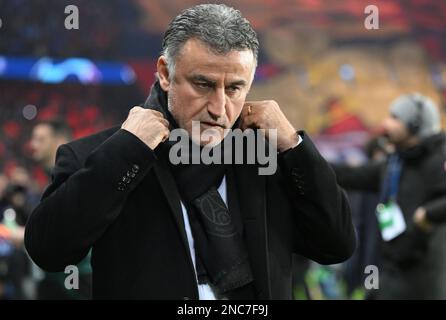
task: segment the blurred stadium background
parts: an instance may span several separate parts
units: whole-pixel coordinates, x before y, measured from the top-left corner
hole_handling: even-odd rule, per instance
[[[250,99],[275,99],[297,128],[304,128],[315,138],[322,152],[331,160],[348,159],[352,162],[364,159],[360,148],[369,137],[379,132],[379,124],[391,101],[402,93],[417,91],[433,98],[441,107],[444,115],[446,95],[446,0],[323,0],[241,0],[237,1],[218,1],[238,8],[251,22],[258,32],[261,43],[260,61]],[[75,139],[122,122],[131,107],[144,101],[154,77],[156,59],[160,51],[163,33],[169,21],[183,9],[202,2],[190,0],[169,0],[165,1],[145,0],[0,0],[0,174],[9,181],[25,181],[29,189],[39,194],[49,181],[42,169],[31,160],[29,141],[32,128],[40,120],[62,118],[73,130]],[[364,26],[365,15],[364,8],[372,3],[379,8],[379,30],[367,30]],[[71,4],[79,8],[79,30],[66,30],[64,7]]]

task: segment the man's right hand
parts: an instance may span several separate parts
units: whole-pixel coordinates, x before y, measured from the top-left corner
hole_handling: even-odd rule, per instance
[[[428,221],[426,209],[422,207],[419,207],[415,212],[413,218],[413,220],[416,226],[417,226],[422,230],[426,232],[430,232],[431,231],[433,227],[429,220]]]
[[[159,144],[167,139],[170,133],[169,128],[169,123],[163,116],[161,112],[149,109],[145,109],[140,107],[132,107],[127,118],[122,125],[121,128],[130,132],[136,136],[150,148],[154,150]]]

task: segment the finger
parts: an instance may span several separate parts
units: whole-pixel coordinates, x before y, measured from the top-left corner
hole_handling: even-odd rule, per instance
[[[241,124],[240,126],[243,130],[249,128],[256,128],[258,127],[257,122],[257,117],[254,115],[252,114],[248,115],[248,114],[241,119]]]
[[[170,134],[170,130],[166,129],[165,128],[164,134],[162,140],[162,142],[166,141],[168,138]]]
[[[253,105],[248,103],[245,103],[245,104],[242,109],[242,111],[240,115],[243,118],[249,115],[253,114],[253,109],[254,111]]]
[[[168,127],[169,123],[168,121],[164,116],[164,114],[156,110],[153,110],[151,109],[146,111],[150,113],[149,114],[155,117],[156,119],[161,121],[162,122],[167,124]]]
[[[163,118],[158,118],[158,119],[162,125],[166,128],[169,128],[170,123],[169,122],[167,119]]]
[[[262,103],[261,101],[245,101],[244,106],[249,106],[247,105],[256,106]]]
[[[157,110],[149,109],[148,111],[158,117],[165,118],[163,113]]]
[[[139,106],[135,106],[131,108],[129,112],[130,113],[128,114],[137,112],[144,109]]]

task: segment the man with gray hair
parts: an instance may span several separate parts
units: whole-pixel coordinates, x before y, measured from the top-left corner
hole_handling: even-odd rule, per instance
[[[292,254],[297,253],[324,264],[338,263],[350,257],[355,247],[355,239],[348,202],[343,192],[336,183],[335,175],[304,132],[297,132],[274,101],[245,101],[254,78],[259,47],[257,36],[247,20],[235,9],[222,5],[209,4],[195,6],[184,11],[171,21],[163,41],[163,52],[157,62],[157,78],[143,107],[133,107],[122,125],[59,147],[53,181],[27,223],[25,238],[27,250],[37,264],[49,271],[63,270],[67,265],[76,264],[92,248],[93,298],[182,299],[291,299],[291,280]],[[175,142],[169,138],[179,129],[187,134],[193,150],[216,152],[216,147],[226,141],[231,130],[264,130],[264,142],[270,153],[279,158],[279,169],[269,176],[258,174],[258,164],[211,163],[172,163],[170,153]],[[247,141],[246,150],[253,150]],[[198,135],[193,132],[198,125]]]
[[[418,93],[401,95],[391,103],[388,116],[384,120],[382,124],[385,136],[396,149],[385,162],[373,162],[356,168],[334,165],[338,181],[343,187],[355,190],[374,191],[380,194],[379,204],[376,209],[376,213],[380,228],[382,239],[381,249],[382,263],[379,280],[379,289],[370,291],[374,298],[383,299],[446,299],[444,285],[446,253],[443,244],[438,243],[438,227],[446,221],[446,144],[445,135],[441,130],[440,115],[436,105],[431,99]],[[441,234],[445,231],[440,229]]]

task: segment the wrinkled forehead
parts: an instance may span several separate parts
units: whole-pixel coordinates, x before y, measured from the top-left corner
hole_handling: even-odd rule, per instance
[[[243,50],[232,50],[228,52],[222,53],[217,52],[202,42],[196,39],[189,39],[181,49],[175,63],[178,69],[179,66],[190,71],[215,72],[221,72],[237,74],[246,74],[250,76],[255,71],[256,63],[253,52],[249,49]]]

